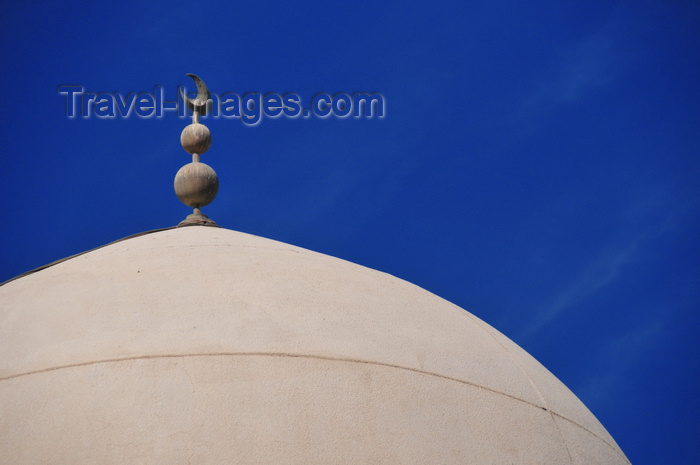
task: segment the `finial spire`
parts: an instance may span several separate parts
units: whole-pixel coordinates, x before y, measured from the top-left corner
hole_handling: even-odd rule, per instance
[[[207,151],[211,144],[211,134],[208,128],[199,122],[201,116],[207,114],[207,105],[210,95],[207,87],[201,79],[193,74],[186,74],[195,81],[198,89],[197,97],[193,100],[183,93],[184,100],[192,111],[192,123],[184,128],[181,134],[181,142],[183,149],[192,155],[192,162],[182,167],[175,176],[174,185],[176,194],[181,201],[194,209],[193,213],[187,216],[185,220],[181,222],[178,226],[195,225],[207,225],[216,226],[216,223],[200,212],[202,207],[212,202],[218,191],[218,177],[213,169],[200,161],[200,155]]]

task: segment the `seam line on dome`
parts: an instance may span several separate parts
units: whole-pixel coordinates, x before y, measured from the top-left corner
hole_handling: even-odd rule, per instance
[[[611,450],[621,457],[629,464],[631,463],[619,446],[612,444],[605,439],[599,436],[593,432],[568,418],[561,415],[555,412],[550,411],[553,417],[555,416],[561,419],[581,428],[600,440],[609,446]]]
[[[437,373],[399,365],[367,360],[314,355],[273,352],[213,352],[211,353],[176,354],[145,355],[115,358],[83,362],[18,373],[0,378],[0,382],[16,378],[66,369],[87,366],[134,360],[143,360],[165,358],[189,358],[218,356],[222,357],[231,356],[259,356],[289,358],[301,358],[373,365],[403,370],[434,377],[456,382],[474,387],[518,401],[548,412],[549,409],[513,395],[471,382],[461,379]],[[583,428],[584,427],[570,420],[574,424]]]
[[[189,358],[218,356],[222,357],[235,356],[259,356],[289,358],[300,358],[373,365],[403,370],[434,377],[456,382],[488,391],[529,405],[555,415],[566,420],[580,428],[585,430],[594,436],[612,447],[606,440],[573,420],[551,411],[550,409],[513,395],[461,379],[437,373],[404,366],[374,361],[358,359],[334,357],[319,355],[311,355],[274,352],[213,352],[211,353],[174,354],[146,355],[115,358],[83,362],[41,369],[0,377],[1,381],[70,368],[135,360],[144,360],[164,358]]]
[[[487,334],[506,352],[512,363],[516,365],[521,372],[526,378],[542,402],[550,416],[563,445],[569,458],[570,463],[574,464],[574,462],[571,452],[563,435],[546,400],[530,376],[526,371],[522,365],[514,356],[508,348],[503,345],[488,328],[484,327],[481,323],[474,318],[477,324],[482,327]],[[584,429],[592,434],[595,434],[589,430],[584,428]],[[603,441],[608,445],[607,441]]]
[[[77,363],[35,370],[3,377],[0,377],[0,381],[65,369],[86,366],[134,360],[143,360],[165,358],[188,358],[218,356],[222,357],[233,356],[259,356],[287,358],[301,358],[372,365],[398,369],[452,381],[467,385],[510,398],[545,411],[550,415],[569,455],[571,457],[563,437],[554,417],[555,415],[586,431],[603,442],[615,451],[615,447],[606,440],[582,425],[568,418],[550,410],[548,406],[544,407],[518,397],[461,379],[441,374],[404,366],[367,360],[314,355],[272,352],[215,352],[211,353],[175,354],[147,355],[107,359]]]
[[[145,355],[114,358],[83,362],[46,368],[0,377],[0,382],[16,378],[76,367],[86,366],[133,360],[143,360],[163,358],[188,358],[218,356],[260,356],[313,359],[374,365],[404,370],[453,381],[475,387],[525,403],[534,407],[548,411],[549,409],[513,395],[461,379],[437,373],[404,366],[368,360],[325,356],[275,352],[214,352],[210,353],[174,354]]]
[[[550,414],[570,458],[573,464],[574,462],[563,435],[553,416],[556,416],[569,422],[586,431],[606,444],[613,450],[619,453],[619,446],[612,444],[607,440],[584,426],[566,417],[555,412],[550,408],[544,397],[522,365],[516,359],[508,348],[504,346],[492,332],[490,327],[473,315],[467,312],[463,312],[485,330],[498,345],[505,350],[511,360],[520,370],[527,379],[542,401],[545,406],[544,410]],[[630,463],[626,456],[622,452],[622,456]]]
[[[209,353],[173,354],[145,355],[104,359],[51,367],[0,377],[0,382],[16,378],[76,367],[86,366],[133,360],[143,360],[163,358],[188,358],[218,356],[262,356],[286,358],[303,358],[363,364],[374,365],[404,370],[466,384],[528,404],[534,407],[548,411],[548,409],[519,397],[468,381],[437,373],[404,366],[367,360],[326,356],[276,352],[213,352]]]

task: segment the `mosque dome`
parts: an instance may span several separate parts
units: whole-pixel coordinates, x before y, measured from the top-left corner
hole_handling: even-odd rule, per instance
[[[598,420],[558,379],[512,341],[470,313],[414,285],[387,274],[298,247],[218,227],[194,225],[140,234],[42,268],[0,285],[0,455],[7,464],[331,464],[344,463],[405,464],[628,464],[626,457]]]

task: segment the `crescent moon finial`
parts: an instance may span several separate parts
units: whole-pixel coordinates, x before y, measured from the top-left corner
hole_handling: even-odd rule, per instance
[[[195,99],[190,99],[185,93],[184,98],[188,106],[193,113],[197,113],[200,115],[206,115],[207,111],[207,102],[210,97],[210,93],[206,85],[199,77],[194,74],[188,73],[186,75],[192,78],[196,84],[198,93]]]

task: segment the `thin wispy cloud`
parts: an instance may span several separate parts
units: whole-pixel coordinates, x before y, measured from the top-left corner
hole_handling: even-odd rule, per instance
[[[616,52],[612,41],[607,34],[600,32],[587,37],[568,50],[562,53],[557,64],[547,71],[545,76],[536,84],[534,89],[530,94],[525,96],[521,105],[521,111],[528,112],[548,109],[561,104],[571,103],[585,96],[589,90],[604,85],[613,81],[617,71],[614,65]]]
[[[531,336],[558,317],[569,310],[574,308],[612,283],[619,277],[622,269],[634,259],[640,242],[636,240],[617,248],[611,248],[600,253],[579,275],[573,282],[555,296],[536,314],[534,318],[521,334],[519,338],[525,338]]]
[[[600,252],[585,266],[575,279],[543,304],[520,335],[520,339],[530,337],[555,320],[576,308],[612,284],[622,275],[624,268],[632,263],[648,259],[649,244],[679,227],[679,217],[684,216],[690,206],[677,204],[675,208],[669,207],[669,203],[659,199],[663,194],[652,195],[631,206],[623,217],[628,226],[642,222],[647,226],[642,231],[630,235],[628,240],[619,245],[611,245],[601,248]],[[652,219],[660,212],[664,212],[657,220]]]
[[[606,344],[600,354],[600,363],[595,365],[603,367],[599,371],[589,376],[578,386],[573,387],[580,397],[589,405],[601,402],[610,398],[609,393],[616,386],[625,386],[624,379],[628,370],[641,363],[649,356],[663,334],[665,327],[664,321],[654,320],[644,325],[627,332],[620,334]],[[656,314],[662,315],[669,312],[660,311]]]
[[[518,94],[514,94],[506,112],[501,113],[495,118],[499,133],[508,134],[507,140],[518,139],[524,135],[535,132],[548,124],[548,116],[561,107],[572,105],[593,97],[602,89],[616,86],[633,58],[618,39],[621,30],[626,26],[617,20],[610,20],[607,24],[590,34],[567,46],[561,45],[550,45],[548,62],[537,69],[533,66],[531,74],[524,76],[525,81]]]

